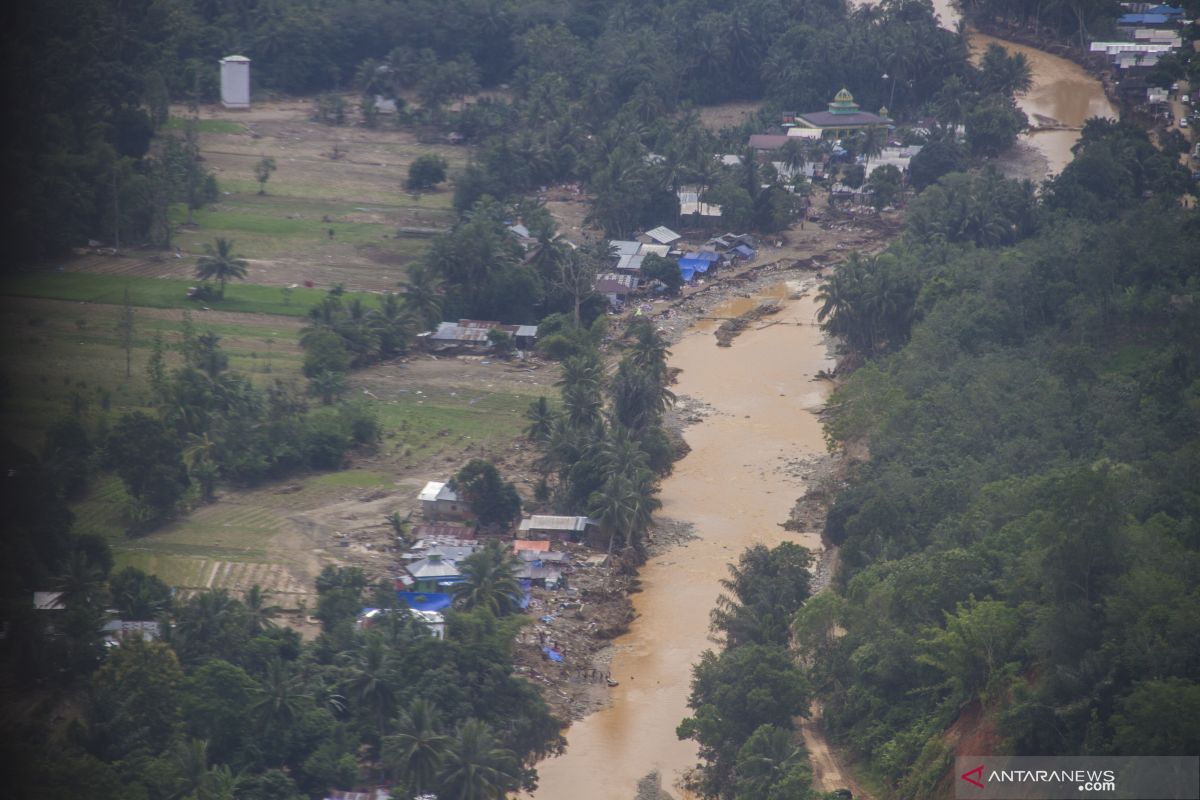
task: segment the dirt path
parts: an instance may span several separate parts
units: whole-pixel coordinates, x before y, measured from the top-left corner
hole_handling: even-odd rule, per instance
[[[821,724],[822,708],[819,701],[813,701],[809,718],[797,720],[813,770],[813,787],[819,791],[828,792],[840,789],[850,789],[856,799],[871,800],[871,795],[865,792],[849,774],[841,768],[839,760],[825,739]]]

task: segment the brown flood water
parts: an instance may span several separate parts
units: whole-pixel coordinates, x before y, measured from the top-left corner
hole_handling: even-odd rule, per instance
[[[1029,92],[1017,98],[1019,107],[1028,115],[1031,125],[1056,123],[1073,128],[1081,127],[1086,120],[1092,117],[1117,118],[1117,113],[1107,98],[1100,83],[1077,64],[1037,49],[1005,41],[973,31],[969,36],[972,54],[979,58],[989,44],[999,44],[1013,53],[1023,53],[1029,61],[1033,77],[1033,86]],[[1081,136],[1078,130],[1051,130],[1026,133],[1022,137],[1047,157],[1049,173],[1058,174],[1074,158],[1071,149]]]
[[[1037,49],[1005,41],[973,31],[969,34],[970,49],[977,59],[991,42],[1000,44],[1010,51],[1023,53],[1030,62],[1034,86],[1025,95],[1017,98],[1019,107],[1029,116],[1031,125],[1040,124],[1037,115],[1070,127],[1079,127],[1090,117],[1116,118],[1117,114],[1105,95],[1101,84],[1075,63]],[[1022,138],[1045,156],[1049,175],[1058,173],[1072,160],[1071,148],[1080,137],[1077,130],[1027,132]],[[953,30],[962,17],[951,0],[934,0],[933,5],[942,27]],[[860,0],[851,0],[853,5],[864,5]]]
[[[814,320],[815,306],[812,295],[789,301],[783,284],[755,297],[784,300],[784,311],[752,325],[727,348],[717,348],[712,333],[716,323],[700,321],[672,348],[671,365],[683,369],[674,391],[711,405],[713,414],[684,432],[692,450],[662,484],[663,516],[692,523],[699,538],[651,560],[641,571],[643,591],[632,597],[638,616],[628,633],[616,640],[611,676],[621,684],[613,690],[611,705],[570,727],[566,754],[540,763],[539,800],[633,800],[636,782],[657,768],[667,789],[677,798],[684,794],[673,786],[681,771],[695,765],[698,756],[694,743],[678,741],[675,727],[686,716],[692,666],[704,650],[714,646],[708,639],[708,619],[728,566],[747,547],[760,542],[771,546],[787,538],[818,550],[819,536],[784,532],[780,526],[805,488],[802,481],[783,473],[784,460],[825,451],[821,426],[814,413],[826,400],[829,385],[812,380],[816,372],[833,366]],[[754,306],[756,300],[738,299],[715,309],[712,316],[734,316]]]

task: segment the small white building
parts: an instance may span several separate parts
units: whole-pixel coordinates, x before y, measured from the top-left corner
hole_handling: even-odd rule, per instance
[[[250,59],[240,55],[231,55],[220,60],[221,86],[221,101],[223,106],[228,109],[250,109]]]
[[[423,513],[427,520],[436,520],[446,518],[459,518],[470,512],[470,505],[459,497],[458,493],[443,482],[429,481],[419,494]]]

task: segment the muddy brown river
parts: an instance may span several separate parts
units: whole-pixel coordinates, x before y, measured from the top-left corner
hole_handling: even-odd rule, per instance
[[[1101,84],[1078,65],[1070,61],[1030,47],[1005,41],[973,31],[969,36],[973,55],[981,55],[989,44],[999,44],[1012,52],[1024,53],[1029,62],[1033,77],[1033,86],[1030,91],[1017,98],[1018,104],[1029,118],[1031,126],[1063,126],[1071,129],[1033,131],[1023,134],[1022,138],[1042,153],[1048,162],[1047,173],[1058,174],[1073,158],[1071,150],[1081,134],[1077,131],[1089,117],[1117,118],[1117,114],[1105,94]]]
[[[632,597],[638,616],[629,633],[616,640],[611,676],[620,683],[613,691],[610,706],[570,726],[566,754],[540,763],[538,800],[633,800],[637,780],[657,769],[674,797],[686,796],[672,786],[680,772],[698,761],[695,744],[677,740],[675,728],[686,715],[691,666],[708,647],[708,617],[729,564],[747,547],[760,542],[770,546],[787,539],[819,549],[818,535],[787,533],[780,526],[805,488],[801,479],[787,475],[784,461],[825,451],[821,427],[814,413],[825,401],[829,385],[812,377],[820,370],[833,367],[814,319],[815,306],[811,296],[790,301],[782,284],[751,299],[739,299],[713,309],[712,316],[733,316],[752,307],[759,298],[784,299],[783,312],[751,325],[728,349],[715,346],[713,322],[700,321],[672,349],[670,364],[683,370],[674,391],[710,405],[713,414],[684,432],[692,449],[662,486],[663,516],[692,523],[699,538],[652,560],[641,571],[643,591]]]
[[[781,314],[750,326],[728,349],[714,346],[714,322],[698,322],[674,348],[670,363],[683,370],[675,391],[710,405],[714,413],[684,433],[692,450],[663,484],[663,516],[692,523],[699,538],[649,562],[641,573],[644,590],[632,598],[638,615],[629,633],[616,640],[611,676],[619,682],[608,707],[570,726],[567,753],[539,764],[540,784],[536,800],[633,800],[637,781],[655,769],[675,797],[687,797],[674,786],[682,771],[697,763],[696,746],[676,739],[675,728],[686,714],[691,666],[708,647],[708,618],[728,566],[747,546],[791,539],[814,549],[821,547],[817,534],[787,534],[779,527],[804,489],[803,481],[783,470],[785,460],[824,452],[821,427],[814,413],[826,400],[828,386],[812,378],[819,370],[833,367],[814,319],[816,306],[810,296],[787,301]],[[1018,101],[1034,123],[1041,117],[1073,128],[1092,116],[1116,116],[1098,83],[1072,62],[1027,47],[999,41],[1008,49],[1025,53],[1033,70],[1034,88]],[[1069,161],[1078,130],[1026,133],[1026,140],[1044,155],[1049,173],[1058,173]],[[713,316],[733,316],[751,307],[759,299],[787,297],[783,284],[753,299],[734,301],[711,312]],[[946,28],[957,24],[959,14],[944,0],[936,0],[935,7]],[[996,39],[972,32],[971,47],[977,52]]]

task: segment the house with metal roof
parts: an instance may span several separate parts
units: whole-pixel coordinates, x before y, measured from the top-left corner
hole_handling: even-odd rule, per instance
[[[598,277],[594,286],[594,290],[608,299],[609,304],[615,306],[623,303],[627,297],[637,289],[639,282],[638,276],[618,273],[605,273]]]
[[[419,494],[419,498],[424,516],[429,520],[439,520],[447,518],[460,518],[471,513],[471,505],[446,483],[430,481],[423,488]]]
[[[671,245],[682,239],[682,236],[675,232],[664,226],[659,226],[647,231],[644,235],[654,242],[660,244]]]
[[[440,584],[457,582],[461,580],[461,573],[453,562],[445,558],[441,554],[433,553],[424,558],[409,564],[405,567],[407,574],[412,578],[412,589],[417,592],[437,592]]]
[[[609,253],[614,257],[629,256],[636,255],[641,251],[642,243],[636,241],[620,240],[610,240],[609,245]]]
[[[597,525],[594,521],[585,516],[532,515],[523,519],[518,528],[518,534],[519,538],[534,539],[567,540],[577,542],[586,536],[588,529]]]
[[[796,115],[796,124],[801,127],[820,130],[823,136],[842,138],[857,131],[875,128],[886,128],[894,122],[886,116],[886,109],[881,109],[879,114],[862,111],[849,91],[843,87],[828,105],[827,110]]]
[[[517,347],[521,349],[531,349],[535,343],[537,335],[537,325],[527,325],[503,324],[497,321],[460,319],[456,322],[442,321],[434,332],[419,335],[435,349],[461,348],[485,350],[491,347],[490,333],[494,330],[502,331],[512,336]]]
[[[625,272],[635,274],[639,273],[645,258],[645,255],[639,253],[634,255],[623,255],[619,257],[615,269],[619,272]]]

